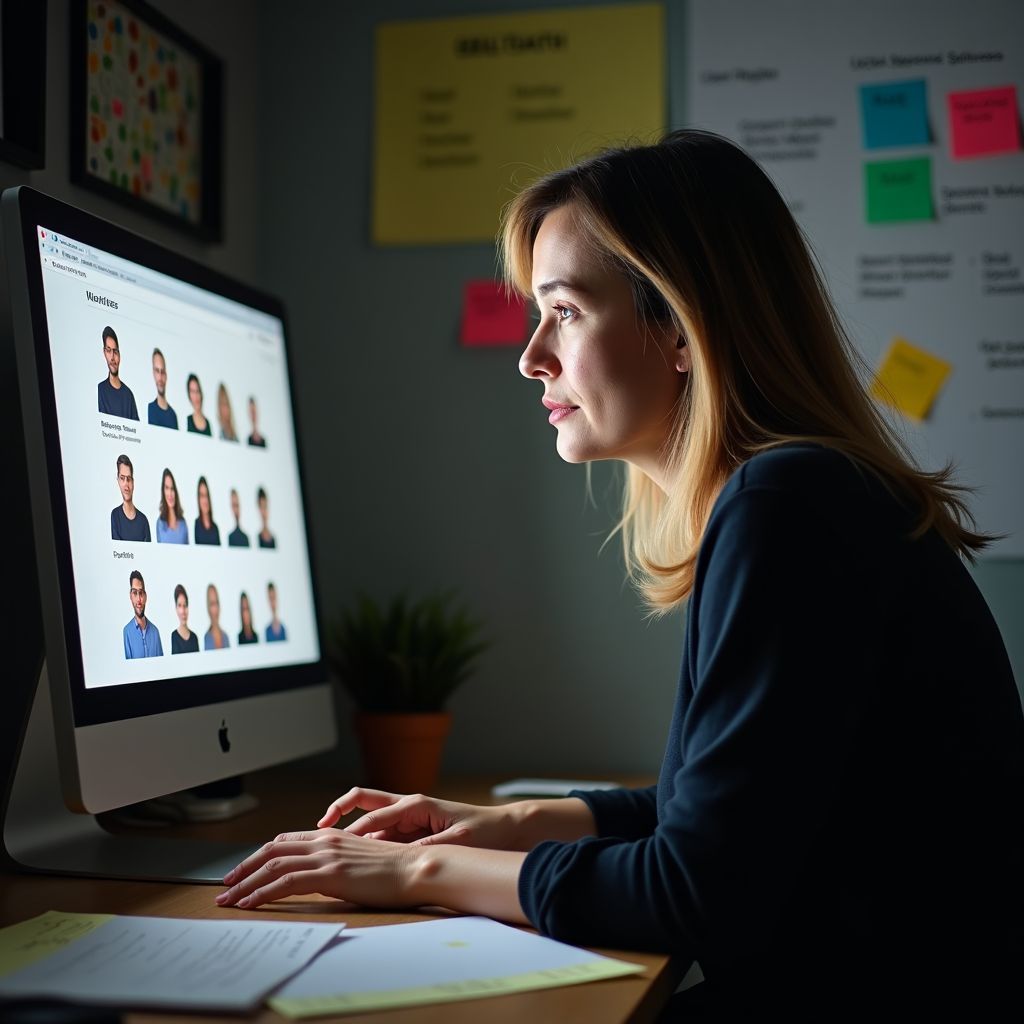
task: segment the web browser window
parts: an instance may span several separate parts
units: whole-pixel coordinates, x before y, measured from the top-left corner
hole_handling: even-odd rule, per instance
[[[74,578],[60,583],[75,590],[80,627],[85,688],[142,682],[172,685],[175,678],[318,661],[319,649],[282,325],[278,318],[110,254],[37,225]]]

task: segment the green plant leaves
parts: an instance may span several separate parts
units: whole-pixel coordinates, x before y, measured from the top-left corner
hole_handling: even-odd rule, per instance
[[[329,633],[328,661],[361,710],[377,712],[425,712],[442,710],[449,695],[471,675],[475,661],[488,645],[480,637],[481,623],[471,617],[465,609],[455,605],[453,593],[447,592],[412,601],[402,594],[383,607],[364,594],[358,597],[353,606],[343,611]]]

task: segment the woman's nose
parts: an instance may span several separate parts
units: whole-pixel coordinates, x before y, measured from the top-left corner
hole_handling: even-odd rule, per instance
[[[548,340],[546,326],[542,323],[536,329],[521,356],[519,362],[519,369],[521,374],[528,379],[552,378],[557,376],[560,371],[560,366]]]

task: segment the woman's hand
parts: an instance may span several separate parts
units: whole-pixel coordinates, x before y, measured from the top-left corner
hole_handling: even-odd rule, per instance
[[[219,905],[250,908],[292,895],[314,893],[370,906],[393,908],[414,905],[412,891],[415,851],[405,845],[375,841],[333,830],[281,834],[262,847],[225,876],[224,884],[230,887],[214,899]]]
[[[357,809],[367,812],[343,831],[351,835],[390,842],[422,845],[447,844],[493,849],[517,849],[517,805],[486,807],[441,800],[416,794],[404,796],[371,789],[355,787],[332,803],[318,823],[319,828],[329,828],[345,815]]]
[[[420,846],[448,844],[494,850],[526,852],[544,840],[572,841],[596,834],[595,820],[587,805],[579,798],[528,800],[497,806],[480,806],[441,800],[420,795],[405,796],[356,787],[333,802],[318,823],[321,828],[331,827],[343,816],[359,809],[368,812],[344,830],[352,835]]]
[[[528,923],[518,899],[518,878],[525,853],[475,849],[445,844],[432,849],[366,838],[333,828],[319,831],[281,834],[224,876],[226,890],[215,897],[217,905],[249,909],[290,896],[315,893],[368,906],[387,908],[442,906],[458,911],[485,915],[516,923]]]

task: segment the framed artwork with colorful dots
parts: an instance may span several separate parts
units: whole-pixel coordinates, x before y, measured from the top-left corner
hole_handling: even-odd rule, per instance
[[[159,12],[140,0],[72,0],[71,49],[71,180],[212,242],[221,240],[221,61]]]

